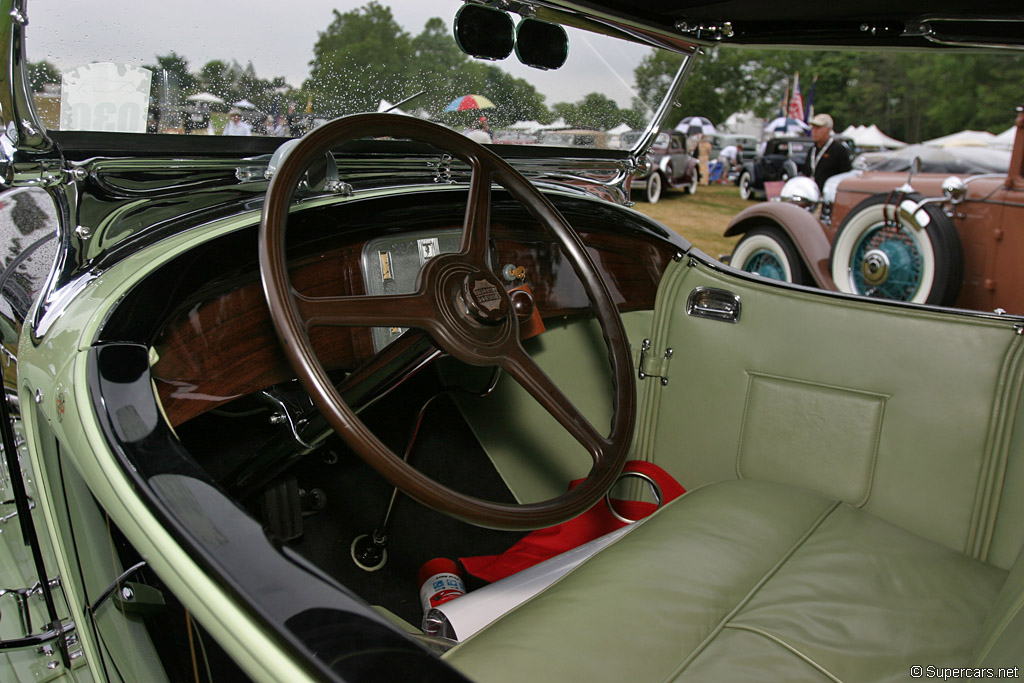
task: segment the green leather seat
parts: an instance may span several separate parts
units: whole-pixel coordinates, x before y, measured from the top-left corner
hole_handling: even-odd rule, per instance
[[[805,490],[778,484],[746,480],[719,483],[691,492],[668,505],[555,584],[449,652],[446,660],[471,678],[482,681],[717,681],[772,680],[907,681],[911,666],[964,667],[981,657],[976,644],[1000,637],[990,632],[1013,620],[1020,606],[993,610],[1008,573],[910,533],[858,509]],[[1014,662],[985,662],[992,666],[1013,666]]]

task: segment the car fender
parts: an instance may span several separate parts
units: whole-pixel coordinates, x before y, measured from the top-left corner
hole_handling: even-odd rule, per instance
[[[776,225],[788,235],[797,249],[804,263],[819,288],[837,291],[830,270],[830,243],[819,220],[810,212],[794,204],[772,201],[753,205],[743,210],[732,219],[723,234],[728,237],[741,235],[757,225],[763,225],[767,222]]]
[[[687,163],[685,177],[691,177],[698,172],[699,162],[698,158],[690,157]]]

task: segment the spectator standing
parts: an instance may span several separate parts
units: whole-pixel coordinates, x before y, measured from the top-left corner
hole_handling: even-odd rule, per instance
[[[471,139],[481,144],[489,144],[493,141],[488,130],[487,121],[482,115],[479,119],[473,122],[470,127],[464,134]]]
[[[231,136],[250,136],[252,133],[251,125],[243,120],[240,109],[236,108],[232,108],[229,112],[229,120],[222,132],[222,135]]]
[[[814,116],[810,121],[812,138],[815,146],[808,155],[805,163],[801,171],[806,175],[813,178],[822,191],[827,179],[831,176],[851,170],[851,161],[849,151],[841,141],[836,140],[833,133],[834,123],[830,115],[822,113]]]
[[[709,184],[710,174],[710,155],[712,144],[706,135],[701,134],[697,147],[700,172],[700,184],[705,186]]]

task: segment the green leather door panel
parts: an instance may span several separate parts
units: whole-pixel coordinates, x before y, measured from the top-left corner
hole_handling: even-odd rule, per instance
[[[745,279],[686,260],[671,265],[658,294],[650,354],[660,358],[671,347],[666,381],[641,381],[640,395],[647,400],[636,451],[669,470],[688,488],[732,478],[757,478],[804,486],[856,505],[913,532],[986,560],[999,521],[999,565],[1008,568],[1017,554],[1024,518],[999,520],[998,507],[1012,497],[1003,490],[1009,484],[1022,491],[1018,465],[1022,445],[1012,437],[1019,420],[1022,343],[1013,320],[955,314],[837,297]],[[687,298],[698,287],[719,288],[740,297],[740,320],[734,324],[686,313]]]

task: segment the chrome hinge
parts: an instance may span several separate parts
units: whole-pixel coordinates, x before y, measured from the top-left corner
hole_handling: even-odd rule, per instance
[[[445,153],[438,158],[435,162],[427,162],[434,167],[434,183],[450,184],[454,182],[452,174],[452,165],[453,157],[449,154]]]
[[[674,354],[673,348],[666,348],[664,352],[660,356],[656,353],[652,353],[651,339],[644,339],[642,345],[638,365],[638,379],[643,380],[649,376],[660,378],[661,386],[666,386],[669,381],[668,374],[669,364]]]
[[[18,510],[14,510],[6,514],[0,515],[0,524],[5,524],[18,515]],[[8,500],[0,501],[0,508],[16,505],[16,501],[12,499]],[[28,505],[30,510],[34,509],[35,505],[34,500],[28,497]],[[2,589],[0,589],[0,595],[4,594]],[[2,533],[2,528],[0,528],[0,533]]]

